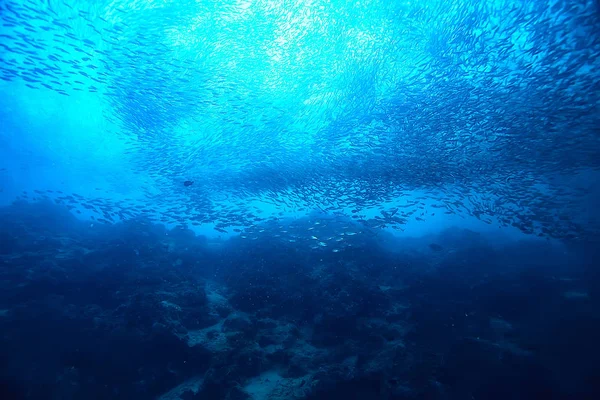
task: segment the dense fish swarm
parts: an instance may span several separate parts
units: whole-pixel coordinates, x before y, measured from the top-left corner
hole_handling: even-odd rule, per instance
[[[6,1],[0,4],[0,80],[29,87],[33,97],[52,91],[65,96],[84,91],[111,106],[105,120],[116,125],[126,147],[123,156],[135,172],[147,175],[153,182],[144,199],[122,200],[45,191],[28,196],[46,196],[79,212],[92,211],[99,222],[112,223],[144,214],[156,221],[180,225],[214,224],[218,231],[239,230],[242,236],[253,237],[267,220],[277,224],[284,212],[318,211],[356,222],[345,231],[314,239],[317,246],[327,246],[351,232],[389,227],[401,229],[408,219],[424,219],[436,213],[471,215],[491,224],[512,225],[526,233],[573,240],[600,232],[600,223],[584,214],[587,190],[568,184],[574,178],[600,171],[600,9],[597,1],[446,1],[414,2],[371,0],[356,2],[278,1]],[[266,202],[276,211],[258,215]]]

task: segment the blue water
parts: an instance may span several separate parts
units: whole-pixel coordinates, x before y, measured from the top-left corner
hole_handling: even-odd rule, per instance
[[[600,261],[600,4],[596,1],[281,0],[165,1],[1,0],[0,5],[0,399],[222,399],[226,400],[331,399],[600,399]]]

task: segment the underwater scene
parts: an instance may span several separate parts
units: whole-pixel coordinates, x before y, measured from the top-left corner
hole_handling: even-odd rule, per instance
[[[0,400],[600,400],[600,1],[587,0],[0,0]]]

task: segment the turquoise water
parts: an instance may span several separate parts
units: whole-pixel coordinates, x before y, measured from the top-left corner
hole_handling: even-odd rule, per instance
[[[213,220],[212,224],[248,228],[243,216],[259,207],[264,218],[303,215],[315,209],[352,217],[351,209],[360,210],[360,223],[421,197],[422,202],[453,213],[385,225],[406,225],[415,234],[462,222],[453,214],[546,237],[575,237],[598,231],[586,195],[598,195],[598,49],[596,3],[500,1],[483,3],[417,1],[417,2],[344,2],[290,1],[183,2],[5,2],[2,13],[2,199],[7,204],[25,190],[59,190],[146,215],[168,225]],[[213,233],[210,221],[193,227],[206,234]]]
[[[493,285],[459,302],[469,305],[495,334],[463,326],[456,336],[506,350],[520,371],[507,387],[519,387],[516,376],[535,374],[533,389],[549,385],[531,363],[564,375],[552,366],[562,363],[531,344],[539,333],[521,319],[524,315],[553,332],[554,345],[565,349],[564,332],[557,332],[536,319],[542,312],[575,319],[573,325],[594,333],[597,299],[596,248],[600,231],[600,11],[598,1],[465,1],[301,0],[145,1],[0,0],[0,254],[2,258],[0,323],[7,332],[0,372],[23,398],[43,398],[45,383],[55,398],[126,398],[155,398],[188,381],[199,398],[234,398],[233,387],[251,398],[273,398],[278,384],[297,388],[287,398],[322,398],[366,392],[362,398],[488,398],[499,391],[482,383],[476,388],[411,364],[412,378],[382,361],[380,350],[360,325],[381,333],[402,319],[403,328],[385,335],[402,336],[413,326],[424,338],[451,322],[427,325],[429,320],[466,312],[444,308],[459,293]],[[70,356],[64,365],[45,364],[37,375],[8,351],[47,307],[55,303],[56,321],[65,321],[73,305],[79,322],[88,310],[98,321],[127,326],[138,345],[157,332],[131,316],[146,313],[170,335],[161,359],[148,361],[161,384],[150,386],[151,372],[128,373],[146,363],[140,355],[120,383],[105,375],[113,363]],[[211,344],[228,323],[244,333],[247,320],[276,319],[275,328],[263,321],[263,334],[248,336],[244,354],[257,342],[296,354],[313,353],[316,365],[254,352],[261,363],[260,371],[217,375],[214,358],[232,356]],[[407,359],[427,359],[426,347],[448,361],[459,352],[440,345],[406,339]],[[179,371],[167,353],[185,354],[200,343],[211,356]],[[545,398],[584,398],[598,387],[572,378],[565,387],[583,387],[582,392],[552,388]],[[186,313],[199,313],[183,294],[195,280],[201,289],[199,327],[190,323]],[[294,323],[302,339],[290,347],[267,331],[287,330]],[[253,303],[240,293],[276,297],[286,312],[275,312],[267,300]],[[338,326],[351,333],[343,351],[326,332]],[[331,289],[356,299],[352,304],[308,294]],[[543,307],[512,315],[516,303],[538,304],[534,298],[546,299]],[[532,398],[542,392],[531,389],[505,392],[506,398]],[[147,290],[135,285],[144,274],[164,283]],[[67,350],[40,359],[60,358],[71,351],[56,332],[50,335]],[[232,304],[223,314],[210,308],[221,297]],[[294,314],[299,306],[284,299],[306,298],[306,314]],[[109,355],[123,351],[90,337],[89,346],[103,345]],[[317,304],[332,304],[333,320],[319,314]],[[55,383],[54,370],[72,384],[72,392]],[[93,336],[112,338],[115,331],[103,324]],[[389,317],[391,310],[413,309],[412,317]],[[425,382],[442,382],[438,392],[422,389]],[[69,340],[78,341],[85,336],[78,324]],[[346,357],[329,359],[309,346]],[[355,304],[377,304],[370,315]],[[353,364],[352,371],[337,375],[330,371]],[[330,376],[317,378],[318,362]],[[489,377],[511,367],[484,370]],[[371,392],[374,373],[383,384]],[[210,392],[210,375],[222,389]],[[74,287],[90,293],[90,298],[73,294]],[[363,318],[382,318],[386,321],[366,324]],[[461,370],[462,360],[443,368]],[[507,330],[520,339],[509,345]],[[499,296],[482,301],[488,289]],[[109,311],[132,308],[127,316]],[[286,269],[305,271],[301,278]],[[89,311],[92,303],[104,311]]]

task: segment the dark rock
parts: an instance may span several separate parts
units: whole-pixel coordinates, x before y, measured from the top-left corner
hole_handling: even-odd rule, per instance
[[[223,324],[223,332],[236,332],[243,333],[246,338],[251,338],[255,336],[258,331],[256,324],[248,317],[244,315],[238,314],[232,314],[227,318]]]

